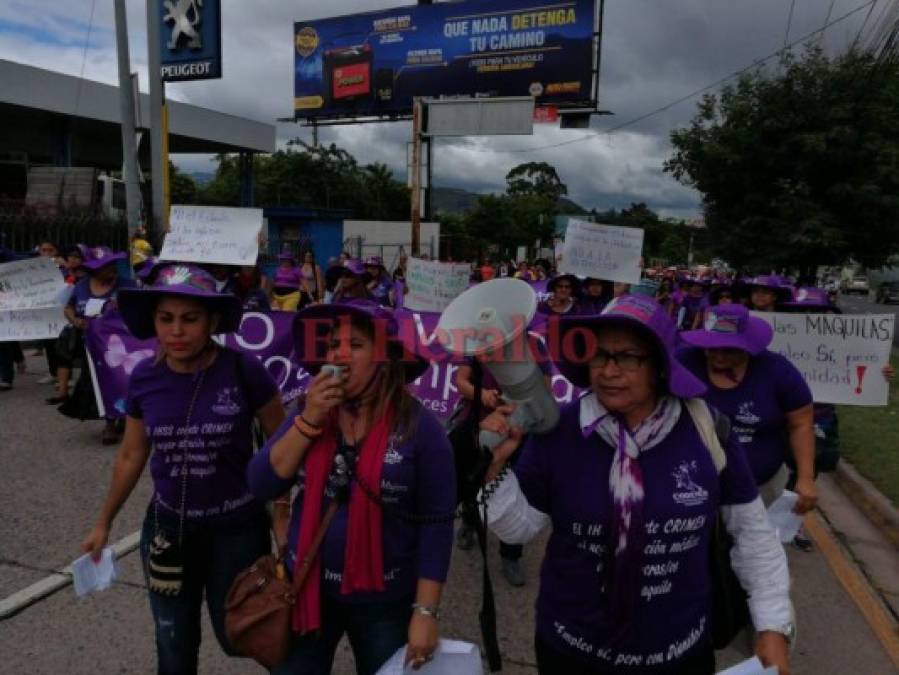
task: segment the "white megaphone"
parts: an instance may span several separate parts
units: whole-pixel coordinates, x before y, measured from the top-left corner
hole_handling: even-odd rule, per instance
[[[478,284],[455,298],[443,312],[438,323],[436,334],[445,349],[458,356],[478,357],[500,385],[503,400],[516,405],[510,421],[525,432],[547,432],[555,427],[559,418],[559,408],[538,367],[529,348],[527,329],[536,311],[537,297],[530,285],[518,279],[502,278]],[[479,439],[481,446],[492,449],[506,437],[490,431],[481,431]]]

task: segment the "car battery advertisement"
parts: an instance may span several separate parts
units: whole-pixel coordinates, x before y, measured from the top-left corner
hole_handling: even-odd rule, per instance
[[[530,5],[519,0],[468,0],[431,5],[417,6],[294,23],[295,82],[295,113],[297,118],[330,118],[409,114],[413,97],[468,96],[534,96],[538,104],[569,108],[594,107],[595,0],[547,1]]]

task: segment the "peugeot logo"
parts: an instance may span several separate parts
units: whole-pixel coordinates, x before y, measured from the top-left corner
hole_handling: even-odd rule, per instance
[[[203,0],[165,0],[164,5],[168,12],[163,18],[164,23],[172,23],[172,32],[167,46],[170,51],[177,51],[180,38],[184,36],[188,38],[188,48],[195,50],[202,49],[202,42],[198,27],[201,21],[201,9]]]

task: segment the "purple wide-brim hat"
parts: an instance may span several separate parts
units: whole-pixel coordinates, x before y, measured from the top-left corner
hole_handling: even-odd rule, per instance
[[[779,301],[788,301],[792,296],[792,288],[782,277],[775,275],[762,275],[750,278],[744,281],[744,284],[750,288],[750,290],[754,287],[761,287],[773,291],[778,297]]]
[[[367,272],[365,268],[365,264],[359,259],[348,259],[344,264],[344,268],[349,274],[360,277],[367,275]]]
[[[160,298],[173,296],[194,299],[206,306],[210,312],[219,315],[219,323],[216,332],[220,334],[236,332],[240,327],[243,311],[241,302],[235,295],[216,292],[215,278],[204,270],[194,265],[170,263],[160,268],[152,286],[140,288],[127,288],[119,290],[117,298],[119,310],[127,327],[135,338],[146,339],[155,337],[154,312]]]
[[[752,316],[747,308],[741,304],[733,303],[722,305],[715,305],[707,310],[703,328],[695,330],[682,332],[679,336],[683,342],[692,347],[707,349],[737,349],[755,355],[765,350],[773,339],[773,328],[765,320]]]
[[[388,358],[401,360],[404,364],[404,375],[407,383],[415,380],[427,370],[429,362],[418,355],[417,334],[413,327],[400,327],[392,310],[368,299],[351,299],[344,302],[308,306],[297,313],[293,323],[293,337],[296,360],[315,376],[326,362],[327,346],[324,339],[332,330],[335,322],[344,317],[375,323],[383,321],[390,354]]]
[[[87,248],[84,256],[82,266],[87,269],[93,271],[98,270],[106,266],[128,258],[127,253],[123,252],[115,253],[109,248],[104,246]]]
[[[792,300],[782,303],[782,307],[794,309],[799,308],[810,310],[813,309],[834,310],[836,309],[830,300],[827,291],[818,288],[810,287],[800,287],[794,291]]]
[[[364,266],[368,267],[368,266],[384,268],[383,259],[379,256],[368,256],[364,261]]]
[[[611,301],[598,316],[563,316],[560,320],[558,359],[555,364],[562,374],[573,384],[582,388],[590,388],[589,363],[580,363],[568,360],[562,345],[574,346],[565,340],[566,333],[577,328],[586,328],[598,333],[604,328],[631,328],[655,341],[664,360],[666,386],[670,394],[682,398],[702,397],[707,387],[680,363],[675,356],[676,327],[664,308],[652,298],[645,296],[624,295]],[[572,349],[576,352],[584,350]]]

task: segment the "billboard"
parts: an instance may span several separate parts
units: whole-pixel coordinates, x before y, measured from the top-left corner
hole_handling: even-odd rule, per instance
[[[547,0],[531,3],[520,0],[467,0],[401,8],[313,21],[301,21],[294,24],[295,88],[295,116],[302,119],[405,114],[411,110],[413,97],[466,96],[534,96],[538,105],[552,105],[564,108],[594,107],[594,64],[595,0]]]
[[[220,0],[155,0],[161,17],[160,31],[161,77],[163,81],[180,81],[221,78],[221,14]]]

